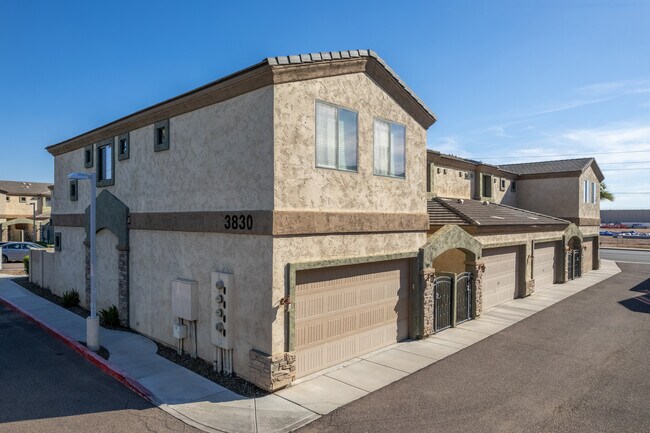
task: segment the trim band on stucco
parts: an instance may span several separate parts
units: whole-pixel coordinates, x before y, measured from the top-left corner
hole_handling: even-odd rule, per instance
[[[425,232],[428,228],[428,214],[352,212],[283,211],[241,211],[168,212],[148,213],[131,213],[129,229],[140,230],[177,231],[217,233],[265,235],[281,236],[304,235],[337,234],[401,232]],[[84,225],[84,216],[79,214],[53,214],[53,226],[81,227]],[[250,227],[247,223],[249,214],[252,219]],[[237,224],[233,224],[233,218],[237,218]]]

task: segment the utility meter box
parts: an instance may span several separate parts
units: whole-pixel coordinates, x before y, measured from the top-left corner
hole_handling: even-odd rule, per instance
[[[174,324],[173,327],[173,334],[174,338],[181,339],[183,339],[187,338],[187,326],[182,324]]]
[[[229,273],[212,272],[211,281],[211,343],[224,349],[233,349],[232,317],[231,317],[233,309],[232,303],[234,286],[234,275]]]
[[[172,281],[172,315],[186,320],[193,321],[198,320],[198,299],[198,283],[195,281],[183,279],[177,279]]]

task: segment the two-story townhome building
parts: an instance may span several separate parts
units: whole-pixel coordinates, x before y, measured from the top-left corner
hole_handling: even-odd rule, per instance
[[[528,295],[534,291],[581,276],[585,272],[598,268],[599,191],[603,176],[594,158],[501,165],[497,166],[444,154],[429,150],[427,158],[427,170],[431,242],[447,245],[431,264],[438,274],[449,272],[459,275],[466,270],[468,260],[475,267],[473,259],[462,245],[468,234],[480,244],[482,260],[480,299],[476,300],[475,309],[489,308],[507,300]],[[464,233],[452,238],[448,235],[449,226],[461,227]],[[449,325],[444,319],[441,326]]]
[[[0,181],[0,241],[40,241],[41,226],[49,221],[51,205],[51,184],[32,182],[8,181]]]
[[[596,164],[566,174],[530,173],[519,167],[505,168],[426,151],[426,131],[436,120],[434,114],[373,51],[357,50],[269,58],[251,67],[48,148],[56,165],[53,213],[55,252],[42,262],[39,283],[59,294],[75,288],[87,306],[90,291],[89,182],[68,179],[71,173],[95,173],[97,189],[97,252],[98,308],[117,306],[122,324],[160,342],[187,351],[270,391],[303,377],[409,337],[420,338],[478,316],[484,309],[574,277],[598,265],[597,253],[587,260],[585,246],[597,244],[597,231],[591,231],[592,203],[585,203],[564,215],[525,206],[521,189],[533,191],[538,179],[575,178],[580,193],[582,179],[600,179]],[[547,194],[575,194],[564,182],[566,190],[549,188]]]
[[[417,311],[418,251],[426,242],[429,227],[426,203],[426,129],[436,121],[434,115],[375,53],[364,50],[269,58],[251,67],[48,148],[54,158],[56,187],[53,202],[55,249],[51,275],[46,284],[56,293],[77,289],[86,305],[89,298],[88,181],[68,180],[70,172],[94,172],[97,176],[97,248],[98,308],[117,305],[122,323],[164,344],[177,345],[264,388],[277,389],[300,377],[417,334],[412,311]],[[191,307],[181,307],[183,295]]]

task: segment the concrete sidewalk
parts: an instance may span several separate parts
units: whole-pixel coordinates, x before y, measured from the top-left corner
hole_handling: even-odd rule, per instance
[[[510,301],[484,312],[480,318],[420,341],[404,341],[311,376],[300,379],[292,387],[261,398],[249,398],[243,397],[157,355],[155,344],[146,338],[133,333],[101,329],[101,343],[112,353],[108,362],[91,355],[85,356],[103,368],[162,409],[189,424],[209,432],[284,432],[293,430],[335,409],[431,364],[508,327],[621,271],[615,263],[603,260],[601,269],[590,273],[579,279],[538,292],[527,298]],[[85,320],[65,309],[40,298],[4,277],[0,277],[0,300],[38,322],[59,338],[74,343],[85,340]]]

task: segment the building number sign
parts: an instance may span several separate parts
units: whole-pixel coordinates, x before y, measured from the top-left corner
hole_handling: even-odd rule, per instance
[[[251,214],[245,215],[242,214],[238,215],[225,215],[225,221],[224,228],[228,230],[252,230],[253,226],[253,218]]]

